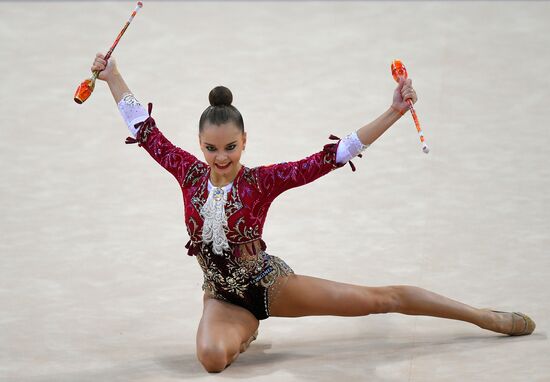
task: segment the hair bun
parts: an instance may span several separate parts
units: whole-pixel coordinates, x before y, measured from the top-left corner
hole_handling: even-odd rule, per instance
[[[231,91],[227,87],[223,86],[218,86],[210,91],[209,96],[209,101],[212,106],[231,106],[233,98]]]

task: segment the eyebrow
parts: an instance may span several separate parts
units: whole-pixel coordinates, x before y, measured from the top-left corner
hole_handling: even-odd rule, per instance
[[[236,144],[237,142],[238,141],[234,141],[232,142],[231,142],[225,145],[226,146],[233,145],[231,144]],[[212,146],[216,147],[216,145],[205,142],[203,143],[206,145]]]

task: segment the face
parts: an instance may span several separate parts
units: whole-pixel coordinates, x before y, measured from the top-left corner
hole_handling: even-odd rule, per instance
[[[206,161],[210,166],[213,178],[221,178],[225,180],[232,181],[237,174],[241,167],[240,160],[242,152],[246,144],[246,133],[241,132],[234,122],[230,122],[219,125],[213,125],[206,121],[203,126],[203,130],[199,135],[199,142]]]

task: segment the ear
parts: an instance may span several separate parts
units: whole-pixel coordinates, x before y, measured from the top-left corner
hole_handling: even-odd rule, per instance
[[[245,150],[246,143],[247,139],[247,133],[245,132],[243,132],[242,141],[243,146],[243,150]]]

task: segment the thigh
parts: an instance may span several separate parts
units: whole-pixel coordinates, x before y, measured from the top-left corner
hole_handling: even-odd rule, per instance
[[[213,298],[205,293],[204,300],[203,314],[200,321],[197,333],[197,351],[199,356],[205,353],[224,353],[231,356],[239,352],[241,345],[249,340],[259,326],[259,322],[251,312],[239,306]]]
[[[288,281],[281,289],[271,308],[271,316],[294,317],[314,315],[359,316],[375,313],[384,313],[392,310],[396,297],[392,287],[369,287],[343,283],[302,275],[290,275]]]

